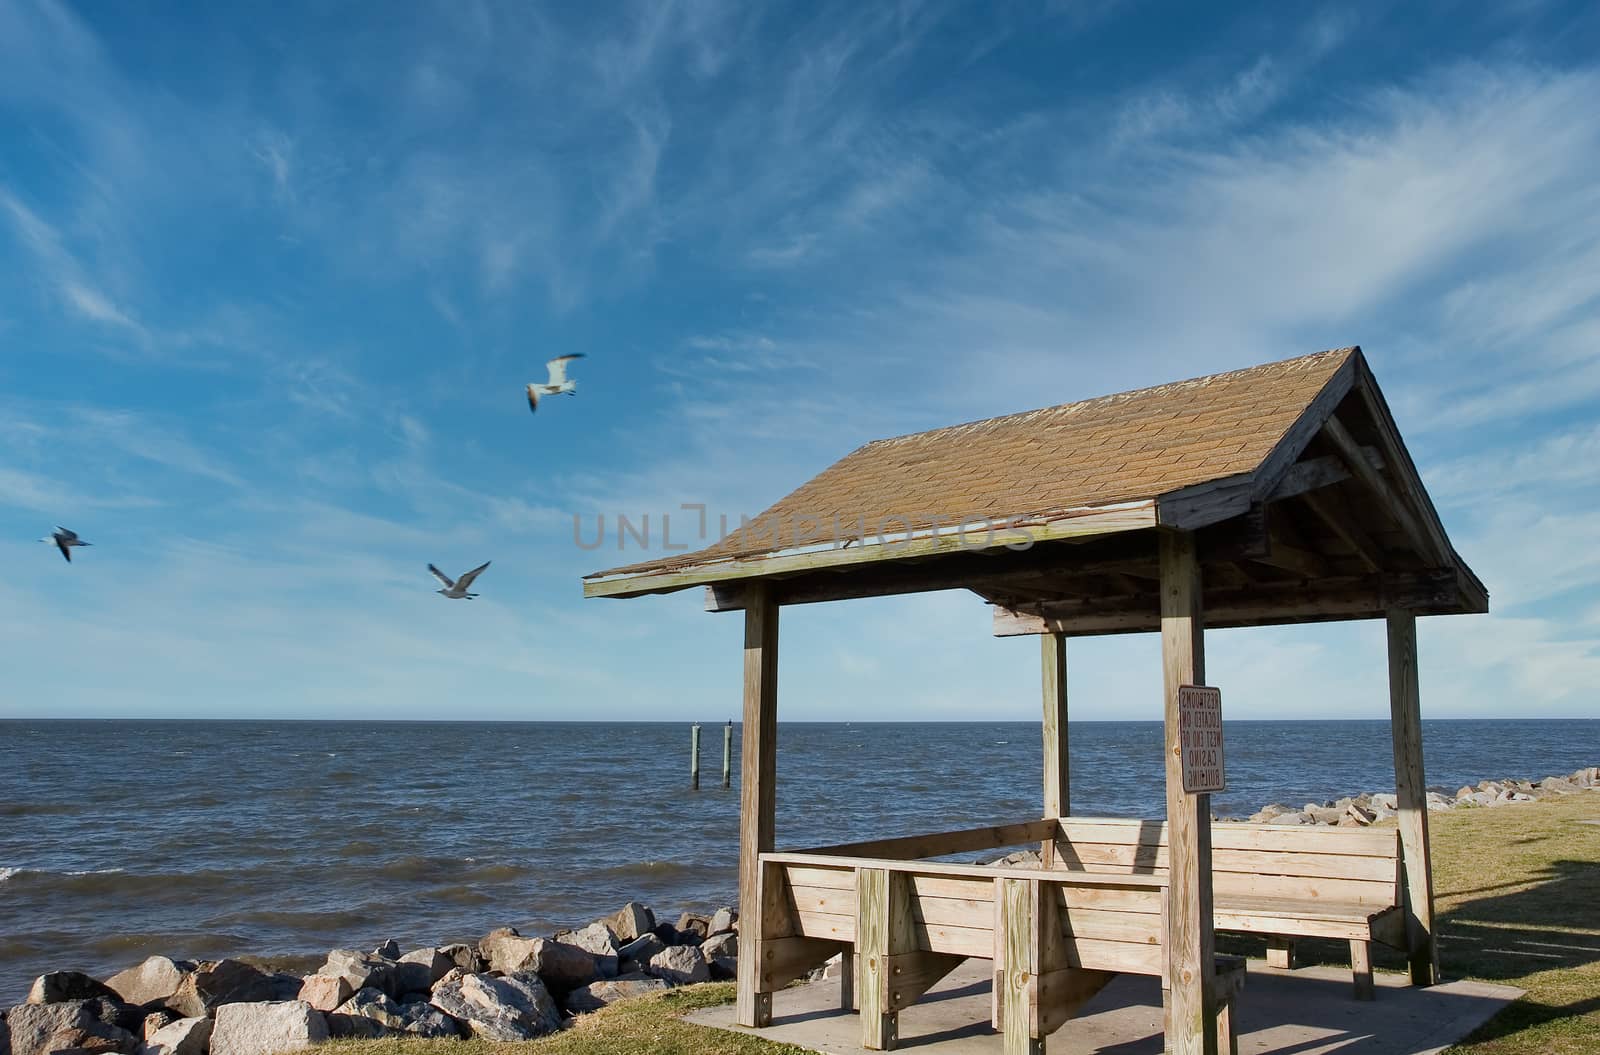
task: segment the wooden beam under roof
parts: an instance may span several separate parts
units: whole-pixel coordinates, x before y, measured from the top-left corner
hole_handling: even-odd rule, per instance
[[[1486,599],[1481,603],[1471,595],[1456,567],[1421,571],[1342,577],[1315,584],[1295,582],[1206,591],[1205,607],[1208,626],[1220,627],[1384,617],[1390,608],[1405,608],[1424,613],[1462,613],[1486,610]],[[994,632],[997,637],[1057,633],[1075,636],[1147,632],[1159,629],[1159,591],[1086,602],[1047,602],[1023,606],[995,605]]]

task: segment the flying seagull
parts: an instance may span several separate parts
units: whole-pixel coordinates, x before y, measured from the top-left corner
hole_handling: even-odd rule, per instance
[[[472,599],[479,595],[468,591],[476,577],[488,567],[491,562],[486,563],[461,575],[459,579],[453,581],[430,562],[428,569],[445,587],[435,592],[452,599]]]
[[[575,394],[576,382],[568,379],[566,375],[568,361],[584,357],[581,352],[557,357],[547,361],[548,382],[544,384],[530,383],[527,387],[527,396],[531,412],[536,412],[540,397],[559,394]]]
[[[71,563],[71,547],[85,547],[93,544],[81,540],[75,532],[63,527],[57,526],[52,534],[38,541],[55,544],[65,559]]]

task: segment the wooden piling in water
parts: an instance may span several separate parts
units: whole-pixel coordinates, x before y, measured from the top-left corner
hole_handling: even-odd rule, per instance
[[[731,753],[733,724],[730,719],[725,726],[724,735],[722,766],[722,788],[727,789],[731,788]]]
[[[691,730],[691,790],[698,790],[700,781],[700,741],[701,727],[699,723],[694,723]]]

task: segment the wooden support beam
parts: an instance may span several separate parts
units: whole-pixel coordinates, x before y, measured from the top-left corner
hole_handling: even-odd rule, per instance
[[[1360,560],[1371,570],[1380,571],[1386,563],[1381,549],[1357,522],[1347,503],[1330,492],[1314,491],[1302,494],[1300,498],[1312,511],[1325,527],[1352,549]]]
[[[1206,597],[1207,625],[1221,627],[1363,618],[1383,618],[1391,607],[1427,612],[1480,611],[1462,594],[1461,579],[1455,569],[1426,569],[1421,571],[1345,576],[1307,583],[1293,581],[1211,590]],[[1054,633],[1075,636],[1159,630],[1158,596],[1152,594],[1087,602],[1040,602],[1012,607],[995,605],[993,627],[996,637]]]
[[[1392,734],[1398,816],[1405,880],[1405,906],[1408,953],[1412,983],[1423,987],[1439,980],[1439,957],[1434,925],[1432,876],[1421,725],[1416,643],[1416,617],[1411,611],[1395,610],[1388,614],[1388,651]]]
[[[1070,775],[1066,637],[1059,634],[1041,635],[1042,661],[1043,735],[1043,818],[1050,819],[1070,815]],[[1040,845],[1045,868],[1054,867],[1056,831],[1052,830]]]
[[[1044,1055],[1045,1043],[1039,1012],[1038,976],[1042,968],[1041,938],[1047,933],[1042,917],[1044,909],[1039,882],[1021,879],[996,879],[997,920],[995,938],[997,949],[995,1000],[1003,1042],[1003,1055]]]
[[[749,1028],[771,1025],[771,989],[762,986],[759,971],[765,949],[768,895],[760,855],[775,848],[775,800],[778,608],[763,587],[746,610],[743,674],[743,706],[739,877],[741,909],[736,996],[736,1022]]]
[[[898,1008],[891,999],[894,961],[897,956],[916,952],[911,905],[911,882],[908,876],[878,868],[864,867],[856,870],[857,900],[855,926],[855,947],[858,952],[856,1005],[861,1017],[863,1047],[870,1050],[892,1050],[898,1041]]]
[[[1380,502],[1387,512],[1399,525],[1419,555],[1428,563],[1441,563],[1449,560],[1449,553],[1441,551],[1433,539],[1423,528],[1412,511],[1408,498],[1396,493],[1377,470],[1372,467],[1361,448],[1336,416],[1330,416],[1324,425],[1323,433],[1336,449],[1348,469]]]
[[[1431,500],[1422,487],[1419,475],[1371,371],[1363,359],[1360,365],[1359,379],[1355,389],[1375,424],[1380,449],[1391,470],[1398,492],[1409,501],[1411,509],[1418,515],[1423,529],[1432,541],[1431,551],[1435,562],[1444,562],[1452,558],[1453,552]]]
[[[1202,589],[1192,534],[1172,532],[1161,535],[1160,550],[1162,575],[1161,616],[1166,747],[1165,764],[1170,888],[1167,917],[1167,978],[1171,994],[1171,1034],[1166,1039],[1173,1055],[1217,1055],[1217,1001],[1212,979],[1214,971],[1214,929],[1209,795],[1184,793],[1179,725],[1179,687],[1205,684]]]
[[[1265,498],[1269,501],[1276,501],[1343,482],[1352,477],[1342,457],[1330,455],[1320,457],[1309,458],[1291,465]],[[1365,461],[1376,470],[1382,470],[1384,463],[1381,454],[1376,447],[1365,446],[1360,448]]]

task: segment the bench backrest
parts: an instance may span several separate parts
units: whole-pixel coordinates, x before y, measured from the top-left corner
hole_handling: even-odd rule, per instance
[[[1398,831],[1391,829],[1245,824],[1212,824],[1213,891],[1216,895],[1308,899],[1381,908],[1400,904],[1401,893]],[[1060,833],[1056,841],[1057,868],[1098,873],[1164,875],[1167,869],[1166,824],[1159,821],[1067,817],[1059,819]]]
[[[1160,886],[1077,885],[1044,881],[1041,893],[1061,939],[1062,953],[1069,966],[1155,975],[1162,973],[1162,916],[1166,890]],[[922,873],[903,865],[896,873],[903,877],[912,920],[911,933],[918,949],[981,958],[995,958],[997,926],[1003,928],[996,878],[1009,873],[974,866],[968,875],[954,875],[948,865],[936,873]],[[840,941],[855,941],[860,908],[855,868],[785,863],[769,874],[786,886],[782,901],[797,935]]]

